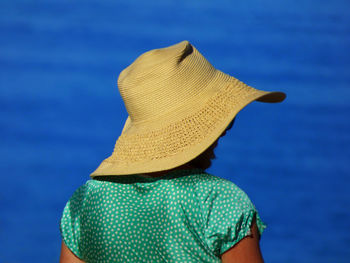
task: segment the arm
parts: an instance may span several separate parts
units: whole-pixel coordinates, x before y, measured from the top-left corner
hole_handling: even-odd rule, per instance
[[[73,254],[65,244],[62,240],[61,251],[60,259],[59,263],[84,263],[84,261],[80,260],[77,256]]]
[[[232,262],[241,263],[264,263],[261,253],[259,245],[260,236],[256,225],[256,221],[254,219],[251,229],[252,236],[247,236],[240,241],[231,248],[223,253],[221,256],[222,263],[234,263]]]

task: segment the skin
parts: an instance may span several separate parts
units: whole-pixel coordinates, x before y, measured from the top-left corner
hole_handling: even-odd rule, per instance
[[[61,250],[60,259],[59,263],[83,263],[86,261],[83,261],[73,254],[65,244],[62,240],[61,246]]]
[[[221,261],[224,263],[264,263],[263,258],[260,249],[259,243],[260,237],[256,224],[255,217],[251,227],[251,234],[245,237],[240,241],[221,255]],[[225,132],[231,128],[234,121],[234,119],[231,124],[211,146],[209,146],[207,150],[193,160],[183,165],[170,170],[151,173],[148,173],[147,175],[156,177],[160,177],[172,170],[179,169],[200,168],[205,170],[211,166],[211,161],[216,158],[214,150],[218,144],[219,139],[227,133]],[[60,263],[82,263],[84,262],[73,254],[68,248],[62,240],[60,260]]]

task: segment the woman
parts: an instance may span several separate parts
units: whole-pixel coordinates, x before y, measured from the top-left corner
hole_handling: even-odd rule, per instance
[[[130,66],[123,70],[118,79],[118,87],[129,115],[122,132],[115,145],[112,155],[103,161],[91,175],[91,180],[76,190],[64,209],[60,225],[62,239],[61,262],[263,262],[259,246],[260,235],[266,227],[248,196],[232,182],[204,172],[215,158],[214,151],[219,139],[232,126],[238,112],[252,101],[271,102],[282,102],[286,97],[283,92],[271,92],[258,90],[216,69],[187,40],[169,47],[148,51],[137,58]]]

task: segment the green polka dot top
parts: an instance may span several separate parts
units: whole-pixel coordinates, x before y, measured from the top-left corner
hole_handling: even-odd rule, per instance
[[[198,169],[176,170],[157,178],[144,175],[111,176],[97,177],[88,181],[76,190],[65,206],[60,222],[60,230],[63,240],[68,248],[78,257],[86,262],[106,263],[116,262],[221,262],[220,255],[250,233],[250,228],[253,218],[257,219],[258,229],[261,235],[266,226],[261,220],[256,209],[246,194],[240,188],[230,181],[207,173]]]

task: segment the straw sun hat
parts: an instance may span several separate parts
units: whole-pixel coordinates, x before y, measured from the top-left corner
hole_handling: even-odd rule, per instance
[[[167,170],[184,164],[198,156],[210,146],[223,132],[240,110],[253,101],[267,102],[271,103],[284,101],[286,94],[278,91],[263,91],[249,86],[237,79],[214,68],[193,45],[187,41],[183,41],[177,44],[167,47],[149,51],[141,55],[129,66],[120,73],[118,80],[118,87],[129,115],[126,121],[121,134],[117,140],[112,154],[102,162],[90,176],[137,174]]]

